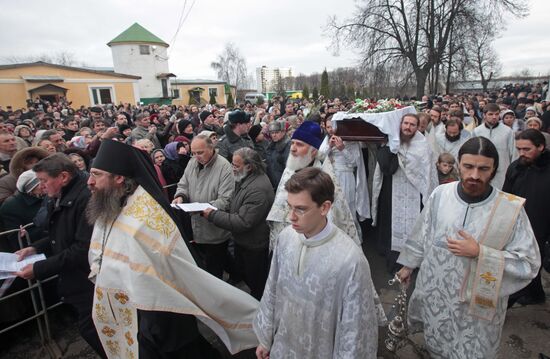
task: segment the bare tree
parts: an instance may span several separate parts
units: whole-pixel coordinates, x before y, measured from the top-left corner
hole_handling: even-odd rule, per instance
[[[2,57],[2,62],[10,64],[39,62],[40,61],[48,63],[61,65],[68,66],[75,66],[78,61],[74,53],[67,51],[63,50],[58,52],[48,53],[44,53],[36,55],[14,55]]]
[[[488,85],[492,78],[497,75],[501,67],[497,54],[494,49],[492,44],[496,35],[491,28],[478,26],[476,29],[471,29],[472,32],[476,31],[467,43],[467,47],[471,62],[476,74],[480,77],[484,92],[487,92]]]
[[[231,85],[236,86],[237,89],[247,87],[247,68],[246,61],[235,44],[231,43],[232,42],[226,44],[222,54],[218,55],[217,60],[211,63],[211,67],[216,71],[219,79],[224,81]]]
[[[453,28],[465,16],[475,16],[489,12],[498,19],[504,11],[518,16],[525,15],[527,6],[526,0],[362,0],[352,17],[340,23],[335,17],[330,18],[326,31],[332,36],[334,48],[337,52],[341,43],[359,50],[364,66],[370,67],[396,59],[406,59],[415,75],[417,97],[424,94],[428,75],[437,64],[442,64],[442,59],[448,54]]]

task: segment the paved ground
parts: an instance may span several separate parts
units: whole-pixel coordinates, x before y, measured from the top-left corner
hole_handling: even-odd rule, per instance
[[[550,297],[544,305],[521,306],[517,304],[512,308],[508,310],[505,324],[503,330],[501,342],[499,359],[538,359],[541,352],[550,356]],[[385,266],[385,259],[378,255],[368,242],[363,247],[370,264],[374,283],[378,291],[386,312],[390,311],[398,292],[396,288],[389,286],[387,282],[391,277]],[[410,359],[419,358],[409,346],[398,351],[397,355],[386,351],[383,341],[386,337],[385,327],[381,332],[379,340],[379,358],[395,358]],[[543,284],[548,297],[550,290],[550,274],[543,271]],[[412,336],[413,341],[421,346],[423,342],[422,334]]]
[[[550,301],[543,305],[529,306],[525,307],[517,306],[508,311],[502,337],[499,359],[520,359],[537,358],[540,351],[550,356]],[[66,308],[61,307],[54,310],[51,317],[53,336],[64,359],[80,358],[87,359],[97,358],[91,350],[78,335],[74,318]],[[0,336],[0,359],[48,359],[47,353],[41,348],[39,336],[34,323],[29,323],[22,328]],[[370,263],[374,282],[386,310],[389,311],[397,294],[397,289],[389,286],[387,282],[391,277],[386,270],[383,258],[377,255],[367,241],[364,246],[364,250]],[[403,348],[396,354],[391,353],[386,350],[383,343],[386,336],[385,328],[380,332],[379,345],[379,358],[394,358],[411,359],[418,358],[410,346]],[[223,352],[225,358],[231,358],[220,342],[207,328],[201,327],[204,336]],[[546,292],[550,294],[550,277],[549,273],[543,273],[543,279]],[[418,345],[422,345],[422,335],[418,334],[412,338]],[[252,353],[242,353],[238,358],[255,358]]]

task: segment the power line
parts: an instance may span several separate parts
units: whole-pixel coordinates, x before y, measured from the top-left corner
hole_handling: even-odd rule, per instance
[[[176,31],[170,41],[170,46],[172,46],[178,32],[181,26],[187,4],[187,0],[185,0],[183,4],[182,10],[181,10],[179,18],[177,24],[178,24],[176,30]]]
[[[180,18],[177,29],[171,41],[171,45],[169,51],[170,52],[173,50],[176,39],[179,32],[185,22],[190,14],[195,4],[196,0],[193,0],[193,1],[187,12],[184,17],[184,15],[186,6],[187,6],[187,0],[185,0],[184,5],[182,9],[182,11],[180,15]]]

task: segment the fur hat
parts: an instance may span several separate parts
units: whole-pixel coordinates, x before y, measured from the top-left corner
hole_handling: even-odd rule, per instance
[[[268,132],[286,131],[286,126],[284,121],[277,120],[270,123],[268,127]]]
[[[250,121],[250,115],[249,115],[245,112],[241,110],[236,110],[229,113],[228,118],[229,122],[233,124],[244,123],[249,123]]]
[[[28,159],[33,157],[40,160],[51,155],[46,150],[40,147],[27,147],[16,152],[11,161],[9,166],[10,174],[13,174],[16,178],[20,176],[25,170],[25,163]]]

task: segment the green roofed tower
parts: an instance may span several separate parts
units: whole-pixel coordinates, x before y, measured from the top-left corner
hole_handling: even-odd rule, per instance
[[[169,45],[161,39],[139,24],[135,23],[112,40],[107,45],[111,48],[114,68],[115,72],[140,76],[139,86],[134,86],[134,98],[140,98],[140,102],[147,103],[171,104],[171,91],[169,78],[176,76],[169,72],[167,47],[168,49]]]
[[[168,47],[169,45],[161,39],[146,29],[136,22],[127,29],[112,40],[106,45],[111,46],[114,44],[141,43],[155,44]]]

